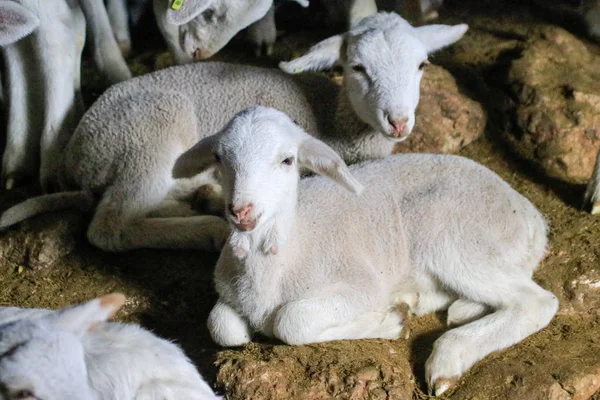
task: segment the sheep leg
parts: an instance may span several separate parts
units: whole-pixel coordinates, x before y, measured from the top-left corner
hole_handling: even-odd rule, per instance
[[[483,304],[478,303],[465,299],[458,299],[452,303],[448,309],[447,321],[447,325],[453,327],[463,325],[481,318],[490,312],[490,308]]]
[[[146,215],[149,218],[158,218],[181,217],[189,217],[199,215],[192,208],[190,203],[176,200],[172,200],[166,199],[155,208]]]
[[[472,285],[473,295],[487,304],[494,305],[494,312],[466,325],[448,331],[435,342],[433,350],[426,364],[426,377],[429,387],[436,395],[440,395],[453,385],[468,368],[491,352],[507,348],[546,326],[552,319],[558,308],[558,301],[552,293],[543,289],[528,278],[520,280],[517,278],[508,283],[506,278],[498,280],[491,277],[485,285]],[[510,291],[505,291],[506,287],[511,287]]]
[[[125,61],[114,36],[112,30],[107,12],[103,2],[99,0],[80,0],[79,2],[84,13],[88,23],[89,35],[92,39],[92,49],[96,65],[100,71],[111,84],[117,83],[131,78],[131,73]]]
[[[207,323],[208,328],[212,338],[219,345],[227,347],[240,346],[251,341],[251,331],[247,321],[242,318],[234,309],[219,299],[211,311]]]
[[[357,293],[371,293],[363,286],[357,288],[338,286],[334,293],[321,296],[296,300],[283,305],[276,315],[273,330],[274,335],[286,343],[296,345],[335,340],[374,338],[396,339],[402,334],[402,315],[396,308],[384,309],[373,311],[370,307],[368,296],[357,296]]]
[[[584,200],[584,207],[590,209],[592,214],[600,214],[600,149],[599,149],[592,177],[589,182],[585,193]]]
[[[126,0],[107,0],[106,4],[106,8],[113,32],[123,56],[127,57],[131,51],[131,40],[129,28],[127,4]]]
[[[9,190],[22,179],[26,177],[34,177],[39,164],[37,160],[38,155],[39,137],[41,119],[39,112],[43,95],[32,93],[33,88],[39,85],[39,77],[35,68],[36,62],[33,58],[34,53],[33,38],[35,33],[17,43],[7,46],[3,50],[6,74],[2,77],[8,106],[7,125],[7,136],[5,149],[2,162],[2,186]]]
[[[350,4],[349,13],[349,27],[351,28],[354,26],[364,18],[373,15],[377,13],[377,6],[375,0],[351,0]]]
[[[88,239],[94,245],[107,251],[122,251],[139,248],[194,249],[213,250],[221,248],[229,231],[228,225],[223,219],[212,216],[175,217],[167,218],[148,218],[147,214],[158,207],[166,197],[173,182],[168,173],[148,170],[146,176],[133,182],[125,181],[118,181],[104,193],[88,230]]]
[[[249,39],[255,46],[255,54],[258,58],[262,55],[270,56],[272,53],[274,44],[275,44],[277,35],[275,21],[275,7],[273,4],[264,17],[263,17],[248,27],[248,35]]]
[[[45,21],[41,24],[33,38],[40,57],[38,61],[42,68],[42,77],[46,95],[44,99],[45,121],[41,132],[40,149],[41,156],[40,175],[40,180],[43,190],[47,192],[58,187],[58,171],[61,161],[61,153],[70,137],[78,119],[75,92],[76,75],[75,68],[80,65],[76,59],[81,56],[77,52],[77,39],[74,35],[74,25],[78,14],[74,11],[73,15],[65,21]],[[80,19],[84,17],[79,14]]]

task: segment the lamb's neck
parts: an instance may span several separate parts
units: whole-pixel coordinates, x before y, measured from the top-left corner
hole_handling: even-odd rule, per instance
[[[374,159],[384,157],[392,153],[394,143],[386,138],[377,130],[370,125],[360,119],[356,113],[349,99],[346,86],[344,84],[339,92],[335,121],[334,133],[328,143],[332,147],[340,154],[346,163],[350,164],[370,159]]]

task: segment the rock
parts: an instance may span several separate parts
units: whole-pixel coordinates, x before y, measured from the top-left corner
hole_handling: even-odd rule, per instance
[[[218,384],[224,388],[229,399],[275,400],[328,399],[333,398],[347,400],[370,399],[395,399],[400,400],[412,398],[415,384],[403,341],[363,340],[365,341],[342,341],[306,346],[270,346],[253,343],[249,344],[241,351],[224,351],[219,354],[217,364],[220,368],[217,378]],[[397,343],[402,343],[401,349],[397,349]]]
[[[549,26],[544,26],[531,32],[527,39],[520,57],[513,61],[508,74],[508,86],[510,93],[517,103],[516,112],[517,130],[507,136],[514,149],[522,156],[536,164],[549,176],[574,183],[586,183],[592,173],[596,156],[600,145],[600,57],[589,51],[585,44],[563,29]]]
[[[421,97],[416,113],[416,120],[415,127],[409,138],[395,147],[395,152],[404,153],[420,152],[433,153],[455,153],[483,135],[485,129],[487,117],[483,107],[477,102],[468,97],[460,91],[453,76],[441,66],[429,65],[424,74],[421,84]]]
[[[59,213],[45,214],[23,222],[15,228],[11,228],[0,237],[0,256],[5,262],[39,271],[45,270],[62,261],[68,254],[72,252],[76,245],[77,238],[84,236],[86,223],[84,217],[78,212],[61,212]]]

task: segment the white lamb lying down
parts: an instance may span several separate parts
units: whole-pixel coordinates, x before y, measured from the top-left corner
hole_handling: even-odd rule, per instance
[[[593,175],[588,184],[584,199],[584,206],[589,208],[592,214],[600,214],[600,148],[599,150],[594,169]]]
[[[199,169],[215,163],[223,179],[223,194],[228,208],[227,218],[233,230],[216,265],[215,282],[219,298],[209,317],[208,326],[214,340],[222,346],[235,346],[250,342],[253,330],[295,345],[341,339],[398,338],[403,322],[395,306],[406,302],[416,316],[448,308],[448,324],[460,325],[438,338],[426,367],[428,385],[437,395],[447,390],[466,370],[489,353],[509,347],[546,326],[557,311],[557,298],[531,280],[532,274],[546,252],[546,221],[533,205],[490,170],[464,157],[423,154],[397,155],[347,168],[341,158],[327,145],[307,134],[284,114],[271,108],[257,107],[240,113],[220,132],[202,140],[185,155],[194,158]],[[299,167],[306,167],[324,176],[299,180]],[[197,173],[190,166],[181,175]]]
[[[174,344],[158,337],[136,325],[104,322],[123,306],[126,297],[120,294],[110,294],[83,304],[56,311],[38,309],[0,308],[0,400],[146,400],[156,399],[167,400],[201,400],[218,399],[180,348]]]

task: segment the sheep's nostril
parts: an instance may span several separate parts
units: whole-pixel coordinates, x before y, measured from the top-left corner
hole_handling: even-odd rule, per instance
[[[403,137],[406,127],[408,120],[407,118],[406,118],[395,120],[388,116],[388,121],[392,127],[393,131],[393,136],[399,138]]]
[[[200,48],[196,48],[192,55],[194,59],[195,60],[197,61],[202,60],[202,52]]]
[[[251,203],[244,206],[235,208],[232,206],[230,206],[230,213],[237,218],[237,220],[241,223],[245,223],[250,221],[251,219],[251,213],[253,209],[253,203],[252,205]]]

